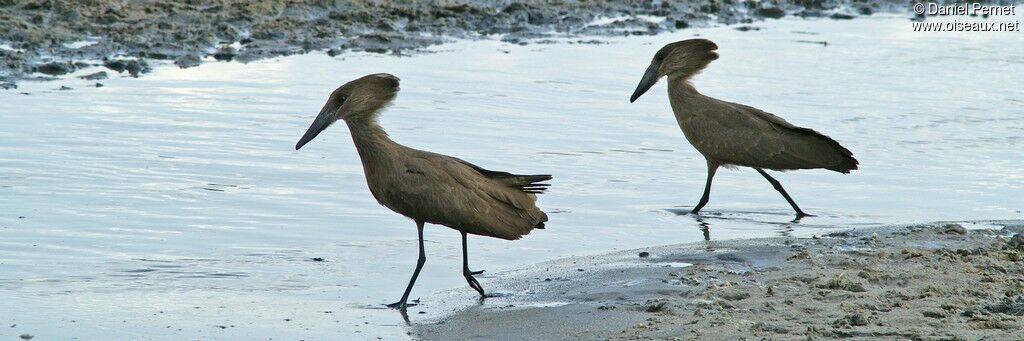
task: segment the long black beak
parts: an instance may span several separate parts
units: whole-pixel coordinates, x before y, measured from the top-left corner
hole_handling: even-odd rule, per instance
[[[644,74],[642,78],[634,92],[630,98],[630,102],[632,103],[642,95],[655,84],[658,80],[658,66],[656,63],[652,63],[648,68]]]
[[[298,142],[294,149],[298,150],[318,135],[335,121],[335,110],[331,110],[328,102],[324,107]]]

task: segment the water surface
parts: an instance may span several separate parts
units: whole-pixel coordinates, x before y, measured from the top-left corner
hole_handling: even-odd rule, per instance
[[[1016,33],[913,33],[905,18],[875,17],[846,21],[785,19],[753,24],[762,29],[743,32],[727,26],[646,37],[559,40],[552,44],[515,45],[492,40],[453,42],[405,57],[357,53],[330,58],[321,52],[244,64],[212,63],[189,69],[162,67],[140,79],[110,78],[98,89],[81,80],[21,84],[21,89],[0,93],[0,322],[6,339],[28,332],[40,339],[314,339],[407,337],[401,316],[379,306],[398,299],[415,263],[416,241],[414,223],[379,206],[367,191],[357,156],[344,125],[334,126],[298,152],[292,148],[335,86],[368,73],[389,72],[402,78],[402,92],[381,120],[393,139],[406,145],[456,156],[490,169],[555,175],[554,186],[538,203],[551,214],[549,226],[517,242],[471,238],[471,267],[494,273],[560,257],[704,240],[705,227],[711,239],[816,235],[836,229],[950,220],[987,222],[1024,218],[1024,83],[1024,35]],[[848,176],[822,170],[781,173],[776,176],[811,217],[794,224],[789,206],[754,170],[720,171],[704,219],[682,214],[699,199],[705,179],[705,161],[684,139],[670,112],[663,82],[632,105],[627,101],[654,52],[663,44],[700,35],[719,43],[721,57],[693,82],[706,95],[752,105],[828,134],[853,151],[863,168]],[[428,260],[413,295],[429,303],[410,310],[415,323],[418,312],[455,308],[427,300],[432,292],[463,286],[458,232],[434,225],[426,230]],[[474,304],[473,292],[466,286],[465,304]]]

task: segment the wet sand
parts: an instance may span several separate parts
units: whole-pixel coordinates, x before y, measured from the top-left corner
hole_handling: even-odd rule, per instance
[[[315,0],[242,2],[223,0],[185,1],[161,3],[105,0],[100,1],[52,0],[0,1],[0,89],[14,89],[18,80],[51,80],[79,69],[103,65],[115,72],[135,76],[149,71],[153,60],[171,61],[182,68],[192,67],[211,60],[244,62],[313,51],[324,51],[333,56],[351,50],[398,54],[455,39],[495,36],[507,42],[521,43],[553,36],[600,35],[606,36],[649,35],[666,31],[719,23],[732,24],[791,15],[845,19],[881,11],[907,11],[906,3],[887,0],[862,2],[849,0],[746,2],[739,3],[697,0],[650,2],[638,1],[553,2],[528,0],[432,1],[319,1]],[[596,22],[597,18],[616,18]]]
[[[1024,239],[1024,222],[996,222],[1004,228],[969,230],[958,224],[936,224],[834,233],[815,238],[774,238],[700,243],[630,250],[601,256],[552,261],[527,270],[503,275],[484,285],[505,294],[433,322],[413,326],[413,335],[423,339],[655,339],[659,340],[816,339],[1015,340],[1024,335]]]

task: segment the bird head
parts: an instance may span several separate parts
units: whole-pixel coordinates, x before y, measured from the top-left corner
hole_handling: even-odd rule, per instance
[[[399,78],[386,73],[379,73],[365,76],[351,81],[341,86],[332,92],[322,109],[295,147],[297,151],[333,123],[340,119],[348,121],[369,120],[374,120],[381,110],[388,105],[396,96],[399,89]]]
[[[682,76],[685,80],[699,72],[712,61],[718,58],[718,54],[713,51],[718,48],[716,44],[706,39],[689,39],[668,44],[659,50],[655,55],[630,99],[631,104],[642,95],[662,77],[667,76]]]

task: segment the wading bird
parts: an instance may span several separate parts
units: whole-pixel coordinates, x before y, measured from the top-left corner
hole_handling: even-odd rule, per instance
[[[381,111],[393,101],[399,90],[399,79],[389,74],[373,74],[349,82],[336,89],[306,132],[295,146],[297,151],[338,119],[343,120],[347,125],[362,163],[366,180],[371,194],[382,205],[415,221],[418,230],[419,254],[416,268],[400,301],[387,306],[404,310],[408,305],[408,297],[425,262],[423,231],[425,223],[444,225],[462,232],[463,274],[469,285],[485,298],[484,290],[472,275],[481,273],[470,271],[468,266],[467,233],[510,240],[518,239],[536,228],[543,228],[548,216],[535,206],[536,194],[543,192],[549,184],[540,183],[551,179],[551,175],[520,175],[487,170],[457,158],[406,147],[391,140],[377,121]]]
[[[696,214],[708,203],[713,177],[719,167],[740,166],[751,167],[763,176],[785,198],[795,211],[798,219],[808,215],[800,209],[778,181],[763,170],[768,169],[779,171],[822,168],[846,174],[858,168],[858,162],[847,149],[831,138],[811,129],[795,126],[777,116],[749,106],[720,100],[700,94],[688,80],[717,58],[717,45],[707,39],[691,39],[668,44],[657,52],[630,99],[631,104],[649,89],[662,77],[668,76],[668,92],[670,103],[678,123],[688,141],[707,159],[707,179],[702,197],[691,213]]]

